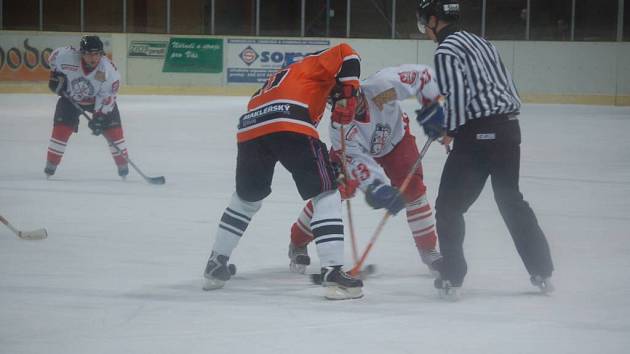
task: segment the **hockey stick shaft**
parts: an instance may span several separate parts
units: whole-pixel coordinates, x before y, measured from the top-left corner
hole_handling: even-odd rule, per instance
[[[18,237],[20,232],[12,225],[2,216],[0,214],[0,222],[1,222],[6,226],[14,233],[15,233]]]
[[[144,178],[148,183],[155,184],[164,184],[166,179],[162,176],[154,177],[150,177],[144,174],[140,169],[122,150],[120,147],[103,134],[103,136],[106,140],[110,146],[114,147],[115,150],[124,158],[126,162],[134,168],[138,174]],[[82,107],[65,93],[63,93],[63,97],[70,101],[77,110],[91,123],[92,119]]]
[[[352,216],[352,212],[351,203],[350,199],[346,199],[348,222],[350,231],[352,251],[353,261],[356,265],[358,258],[357,244],[355,231]],[[347,165],[346,154],[345,133],[344,129],[344,125],[340,125],[340,134],[341,156],[341,163],[346,182],[349,177]]]
[[[367,257],[381,233],[387,221],[392,215],[388,210],[379,223],[361,256],[358,262],[356,262],[354,267],[350,271],[350,275],[356,276],[360,271]],[[411,180],[414,174],[420,166],[423,158],[432,142],[436,139],[430,137],[425,143],[418,158],[408,173],[399,190],[401,194],[405,191]]]

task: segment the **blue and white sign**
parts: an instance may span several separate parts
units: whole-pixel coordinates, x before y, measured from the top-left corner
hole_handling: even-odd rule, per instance
[[[319,51],[327,48],[331,45],[329,40],[304,40],[282,39],[227,39],[227,57],[226,83],[263,83],[267,79],[269,75],[281,68],[301,59],[305,54]]]

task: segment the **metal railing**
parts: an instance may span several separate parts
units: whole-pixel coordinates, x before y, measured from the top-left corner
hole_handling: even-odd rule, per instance
[[[375,7],[380,18],[377,20],[385,20],[389,26],[390,32],[387,37],[394,39],[399,35],[397,31],[397,15],[396,10],[397,0],[391,0],[390,19],[385,12],[386,8],[382,8],[373,0],[354,0],[358,1],[365,1],[365,3]],[[624,14],[625,0],[617,0],[617,13],[616,20],[617,26],[615,36],[615,41],[624,41]],[[162,0],[166,13],[164,27],[164,33],[172,34],[172,0]],[[209,0],[209,25],[205,33],[211,35],[216,35],[215,5],[217,0]],[[307,36],[306,29],[307,18],[306,11],[307,0],[300,0],[300,28],[299,33],[301,37]],[[526,41],[531,39],[531,16],[532,0],[526,0],[525,32],[523,37]],[[260,36],[261,32],[260,24],[261,8],[264,4],[262,0],[251,0],[255,7],[254,23],[256,36]],[[345,37],[354,37],[351,32],[352,14],[352,0],[346,0]],[[571,0],[571,15],[569,40],[574,42],[576,34],[576,0]],[[331,0],[325,0],[325,28],[321,36],[330,37],[331,7]],[[487,36],[487,0],[481,0],[481,27],[480,32],[481,36]],[[122,32],[126,33],[128,29],[128,0],[119,0],[122,8]],[[41,32],[45,29],[44,18],[44,0],[38,0],[38,28]],[[80,0],[80,32],[86,32],[85,0]],[[3,10],[4,1],[0,0],[0,29],[6,29]],[[375,21],[378,19],[361,19],[365,21]],[[361,35],[357,32],[354,36]]]

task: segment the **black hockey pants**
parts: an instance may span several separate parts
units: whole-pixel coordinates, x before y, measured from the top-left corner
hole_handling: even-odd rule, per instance
[[[441,277],[456,286],[461,285],[467,272],[467,266],[463,249],[465,230],[464,214],[479,196],[489,175],[490,176],[495,200],[512,238],[529,274],[547,277],[551,275],[553,268],[549,247],[545,235],[539,226],[535,215],[519,190],[520,148],[520,129],[516,115],[500,115],[483,118],[468,122],[455,136],[453,149],[448,157],[443,170],[436,205],[436,225],[443,261],[439,268]]]

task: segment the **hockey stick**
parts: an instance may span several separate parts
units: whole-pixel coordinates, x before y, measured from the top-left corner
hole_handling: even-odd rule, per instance
[[[118,153],[125,159],[127,163],[131,165],[136,171],[139,174],[144,178],[144,180],[151,184],[161,185],[165,183],[165,177],[163,176],[151,177],[144,174],[118,146],[106,136],[103,133],[103,136],[111,147],[112,145]],[[82,107],[71,98],[64,92],[63,97],[70,101],[77,110],[91,123],[92,119]]]
[[[42,240],[47,238],[47,232],[44,228],[31,231],[21,231],[17,229],[12,225],[0,214],[0,222],[7,226],[12,232],[22,239],[29,240]]]
[[[350,271],[349,274],[353,276],[358,276],[363,265],[368,255],[382,231],[386,222],[392,214],[388,211],[387,211],[381,220],[359,260]],[[425,143],[420,153],[420,155],[410,170],[399,189],[401,194],[405,191],[415,172],[420,166],[423,158],[432,142],[436,139],[430,137]]]
[[[350,199],[346,199],[348,220],[349,227],[350,231],[352,250],[353,261],[356,265],[358,258],[357,246],[356,237],[352,216],[351,205]],[[349,177],[346,158],[346,150],[345,139],[344,126],[342,123],[340,126],[340,133],[341,155],[341,162],[344,175],[346,182]]]

